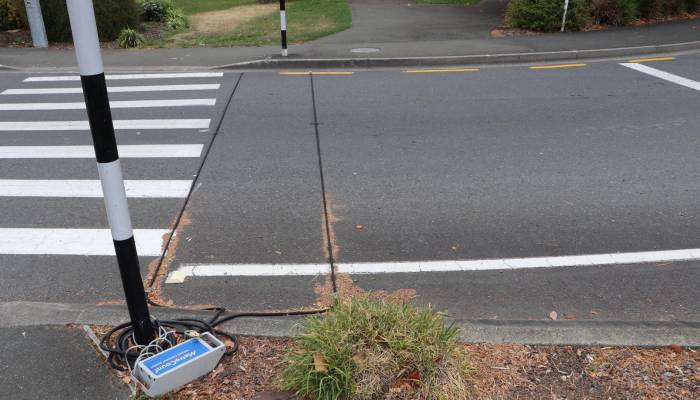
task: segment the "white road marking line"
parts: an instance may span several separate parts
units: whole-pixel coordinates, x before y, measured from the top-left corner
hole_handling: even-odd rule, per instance
[[[335,264],[339,273],[356,274],[415,273],[436,272],[453,272],[542,268],[653,263],[694,260],[700,260],[700,249],[684,249],[677,250],[642,252],[598,254],[569,256],[471,260],[457,260],[406,262],[348,263]],[[285,276],[316,275],[329,273],[329,266],[324,264],[184,264],[177,269],[171,272],[171,283],[181,283],[188,277],[245,276]]]
[[[210,119],[146,119],[142,120],[114,120],[114,129],[130,130],[173,129],[208,129],[210,124]],[[16,122],[0,122],[0,131],[54,131],[77,130],[90,130],[88,121],[18,121]]]
[[[26,180],[0,179],[0,197],[48,197],[71,198],[97,198],[104,197],[100,180]],[[186,198],[192,182],[188,180],[125,180],[124,185],[127,197],[134,198]]]
[[[621,65],[634,70],[659,78],[676,84],[700,91],[700,82],[689,79],[673,74],[666,72],[641,64],[635,63],[621,63]]]
[[[232,265],[210,264],[183,264],[176,270],[169,273],[168,280],[179,280],[183,277],[195,277],[240,276],[308,276],[321,275],[331,273],[328,264],[240,264]]]
[[[0,228],[0,254],[9,255],[51,255],[114,256],[115,254],[111,233],[109,229],[56,229],[34,228]],[[164,235],[168,235],[170,231],[166,229],[135,229],[134,233],[137,250],[140,256],[157,256],[161,255]]]
[[[209,90],[218,90],[221,84],[186,84],[184,85],[163,85],[141,86],[116,86],[108,87],[108,93],[114,93],[150,92],[165,91],[186,91]],[[46,88],[24,89],[7,89],[0,93],[0,95],[21,95],[44,94],[78,94],[82,93],[82,88],[78,87],[72,88]]]
[[[114,109],[141,108],[173,107],[200,106],[214,106],[216,103],[216,99],[187,99],[165,100],[150,100],[128,101],[110,101],[110,107]],[[0,111],[24,111],[47,110],[67,110],[86,109],[85,102],[67,102],[65,103],[0,103]]]
[[[206,78],[223,77],[223,72],[197,72],[195,73],[165,73],[143,74],[111,74],[105,76],[106,80],[124,80],[147,79],[166,79],[189,78]],[[31,77],[27,78],[22,82],[46,82],[69,81],[79,81],[81,76],[75,75],[73,76],[51,76]]]
[[[0,159],[80,159],[84,158],[91,159],[95,159],[95,154],[93,146],[0,146]],[[196,158],[200,157],[203,149],[203,144],[178,144],[174,145],[122,145],[118,146],[120,158]]]

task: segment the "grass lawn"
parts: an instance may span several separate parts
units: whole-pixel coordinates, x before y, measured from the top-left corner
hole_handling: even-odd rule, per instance
[[[418,4],[451,4],[472,5],[477,4],[482,0],[416,0],[417,5]]]
[[[335,33],[350,28],[352,21],[351,11],[347,0],[293,0],[287,2],[287,29],[289,42],[293,44],[302,43]],[[273,45],[279,42],[279,34],[280,24],[278,11],[270,14],[256,17],[237,26],[230,31],[210,33],[194,32],[186,33],[180,32],[165,38],[161,45],[181,47],[224,47]],[[233,7],[260,4],[255,0],[175,0],[176,5],[189,15],[209,11],[225,10]]]

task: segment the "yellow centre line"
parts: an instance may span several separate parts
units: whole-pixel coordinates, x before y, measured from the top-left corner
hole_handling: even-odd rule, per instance
[[[638,59],[628,60],[628,62],[633,63],[654,62],[657,61],[670,61],[675,60],[675,57],[659,57],[657,58],[644,58]]]
[[[302,72],[294,71],[287,71],[283,72],[280,72],[280,75],[311,75],[309,74],[318,75],[353,75],[354,73],[355,72],[347,71],[320,71],[316,72],[312,71],[300,71]]]
[[[479,69],[473,68],[464,68],[460,69],[429,69],[411,70],[407,70],[403,72],[410,73],[442,73],[465,72],[475,72],[479,71]]]
[[[586,64],[580,63],[578,64],[570,64],[548,65],[544,65],[534,66],[528,67],[533,70],[550,69],[574,68],[584,67],[588,65]]]

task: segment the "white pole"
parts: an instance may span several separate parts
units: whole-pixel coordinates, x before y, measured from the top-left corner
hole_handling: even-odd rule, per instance
[[[565,26],[567,13],[569,4],[569,0],[565,0],[563,17],[562,19],[561,32],[564,32],[565,30]]]
[[[33,43],[33,46],[37,48],[48,48],[48,42],[39,0],[24,0]]]

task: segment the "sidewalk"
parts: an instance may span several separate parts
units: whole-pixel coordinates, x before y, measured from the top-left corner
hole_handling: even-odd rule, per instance
[[[355,65],[361,60],[365,60],[363,66],[457,64],[524,61],[524,58],[504,57],[508,55],[546,53],[527,61],[543,61],[570,58],[616,56],[696,49],[700,47],[700,19],[656,24],[637,28],[613,28],[601,31],[548,34],[492,38],[489,31],[502,23],[503,4],[498,0],[487,0],[474,7],[410,5],[398,1],[382,2],[371,0],[357,0],[352,2],[354,19],[352,29],[315,41],[290,47],[290,57],[281,60],[278,46],[251,48],[211,48],[127,50],[107,49],[103,51],[105,65],[112,69],[175,69],[213,67],[244,63],[243,67],[254,68],[268,66],[284,68],[312,66],[324,59],[327,66],[345,67]],[[75,68],[73,49],[19,49],[0,49],[0,65],[23,69],[60,70]],[[695,43],[661,49],[654,47],[689,42]],[[351,51],[364,48],[377,49],[370,53]],[[614,52],[596,52],[591,50],[622,49]],[[652,46],[639,49],[627,48]]]
[[[105,399],[128,399],[130,392],[127,386],[118,381],[116,375],[110,372],[106,364],[88,344],[89,340],[79,328],[69,328],[61,326],[25,326],[21,327],[0,327],[0,340],[3,344],[3,350],[0,354],[0,398],[17,400],[60,399]]]

